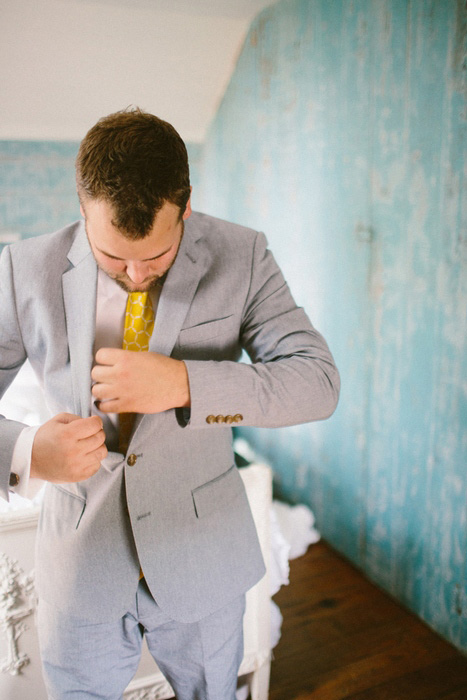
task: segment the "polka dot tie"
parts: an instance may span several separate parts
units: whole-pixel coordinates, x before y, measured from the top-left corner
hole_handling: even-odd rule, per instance
[[[128,294],[125,318],[123,342],[123,349],[133,351],[148,351],[150,338],[154,327],[154,313],[150,297],[148,292],[133,292]],[[119,450],[125,455],[128,447],[135,417],[135,413],[121,413],[119,416]]]

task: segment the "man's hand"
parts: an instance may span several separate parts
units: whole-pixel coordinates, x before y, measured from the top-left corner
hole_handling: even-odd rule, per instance
[[[188,374],[184,363],[157,353],[147,352],[134,352],[120,349],[102,348],[96,353],[96,364],[91,373],[92,379],[96,382],[92,388],[92,394],[99,402],[99,410],[108,413],[159,413],[172,408],[190,406],[190,399]]]
[[[55,416],[40,427],[35,435],[32,452],[30,476],[55,483],[65,483],[82,481],[90,477],[99,469],[101,461],[107,456],[107,449],[105,445],[105,436],[102,426],[102,420],[97,416],[82,418],[73,414],[63,413]]]

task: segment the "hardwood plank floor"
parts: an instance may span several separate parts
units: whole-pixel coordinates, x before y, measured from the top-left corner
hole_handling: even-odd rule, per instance
[[[291,562],[290,585],[282,588],[274,598],[284,617],[281,640],[274,651],[269,700],[467,700],[467,658],[433,632],[420,620],[368,581],[349,563],[332,550],[327,544],[320,542],[310,548],[306,555]]]

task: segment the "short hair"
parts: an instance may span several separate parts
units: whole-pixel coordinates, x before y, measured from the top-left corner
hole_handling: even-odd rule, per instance
[[[179,134],[171,124],[138,108],[128,108],[102,118],[89,130],[80,145],[76,162],[76,174],[78,195],[82,203],[88,198],[106,201],[111,204],[114,212],[113,225],[125,236],[132,239],[144,238],[151,230],[156,214],[167,201],[180,207],[180,219],[185,211],[190,195],[189,165],[186,147]]]

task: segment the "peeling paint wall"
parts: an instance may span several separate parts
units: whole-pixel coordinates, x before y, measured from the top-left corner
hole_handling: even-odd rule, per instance
[[[4,244],[23,238],[53,232],[80,218],[79,203],[76,193],[75,174],[75,161],[79,146],[79,142],[69,141],[0,141],[0,250]],[[190,162],[191,178],[195,193],[199,191],[197,178],[201,148],[200,144],[186,144]],[[196,193],[194,198],[196,204]]]
[[[0,141],[0,245],[22,238],[37,235],[59,229],[80,216],[75,184],[74,163],[78,149],[78,144],[74,142]]]
[[[342,397],[336,414],[326,423],[273,431],[247,429],[246,435],[277,467],[277,490],[292,501],[305,501],[313,507],[324,536],[372,578],[460,648],[467,651],[467,404],[466,400],[467,220],[467,12],[465,2],[452,0],[285,0],[265,11],[254,21],[230,84],[208,136],[201,162],[199,206],[207,212],[264,230],[295,295],[328,340],[342,374]]]

